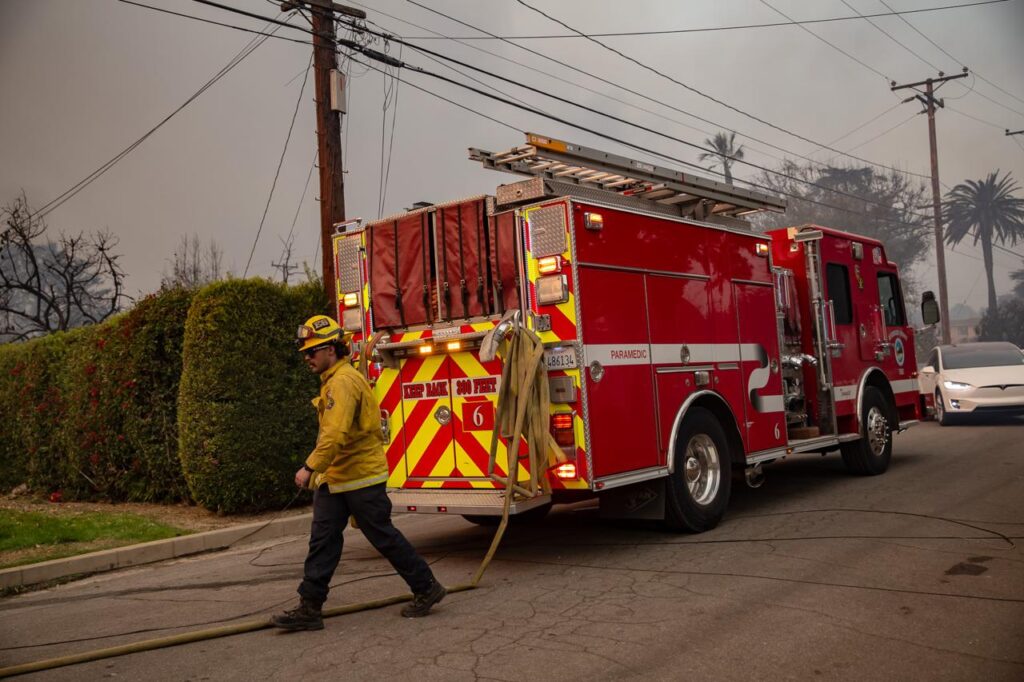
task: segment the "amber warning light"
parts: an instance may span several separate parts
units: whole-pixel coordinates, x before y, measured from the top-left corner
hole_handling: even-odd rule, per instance
[[[561,269],[561,256],[551,256],[538,259],[538,269],[541,274],[548,274],[560,271]]]
[[[565,480],[578,478],[576,464],[572,462],[567,462],[559,465],[552,470],[557,478]]]

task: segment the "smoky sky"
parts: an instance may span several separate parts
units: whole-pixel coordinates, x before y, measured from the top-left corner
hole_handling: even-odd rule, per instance
[[[757,117],[818,142],[830,143],[874,117],[878,118],[830,146],[903,171],[929,173],[927,122],[916,102],[895,106],[908,92],[891,93],[888,81],[910,82],[969,66],[1008,94],[973,76],[943,87],[946,106],[937,116],[941,181],[946,187],[1002,169],[1024,182],[1024,136],[1006,137],[1004,129],[1024,129],[1024,2],[1014,1],[906,16],[928,39],[896,17],[807,25],[821,40],[797,26],[600,39],[635,59]],[[221,244],[227,269],[240,276],[249,258],[296,104],[297,118],[248,274],[273,277],[289,233],[293,234],[293,261],[319,267],[317,174],[303,194],[316,151],[312,75],[299,97],[311,47],[272,38],[94,183],[46,217],[53,232],[107,229],[117,235],[132,294],[153,292],[183,234]],[[22,191],[40,207],[100,166],[178,107],[255,36],[110,0],[0,0],[0,201],[9,202]],[[416,201],[438,202],[488,192],[511,179],[467,161],[467,147],[501,150],[523,143],[522,131],[537,132],[630,156],[643,155],[603,139],[403,69],[402,84],[359,63],[348,63],[348,108],[343,131],[347,215],[370,219],[402,210]],[[585,112],[460,68],[461,74],[411,49],[379,41],[372,46],[407,62],[695,164],[699,151],[601,118],[596,112],[614,114],[698,144],[721,128],[736,129],[749,161],[775,168],[779,158],[799,153],[826,162],[836,155],[717,104],[583,39],[522,39],[516,43],[652,98],[642,99],[504,42],[433,40],[418,43],[497,74],[561,95],[588,107]],[[707,27],[784,21],[771,7],[799,20],[888,11],[880,0],[776,0],[596,1],[527,1],[585,33]],[[499,35],[566,34],[567,30],[514,1],[423,1],[423,5]],[[465,36],[482,34],[405,0],[383,0],[366,7],[370,21],[396,36]],[[986,299],[980,249],[965,243],[947,254],[951,305],[962,302],[981,309]],[[146,4],[251,29],[262,29],[266,23],[184,0],[148,0]],[[1009,272],[1024,267],[1021,258],[996,250],[996,291],[1010,292]],[[270,1],[226,0],[229,5],[276,17],[280,7]],[[946,5],[938,0],[885,0],[896,11]],[[935,288],[931,262],[915,273],[925,288]],[[752,179],[757,170],[737,164],[732,173],[739,179]],[[281,28],[279,35],[305,40],[303,33]],[[619,101],[577,88],[578,84],[611,95]]]

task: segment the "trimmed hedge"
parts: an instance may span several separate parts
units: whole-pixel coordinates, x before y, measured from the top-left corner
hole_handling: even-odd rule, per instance
[[[101,324],[20,343],[0,345],[0,486],[7,489],[25,481],[38,492],[62,491],[65,500],[105,498],[117,501],[177,501],[191,498],[209,508],[225,512],[275,508],[292,498],[291,478],[316,438],[316,419],[308,404],[318,385],[292,344],[295,327],[308,317],[326,309],[327,303],[318,284],[288,288],[261,280],[217,282],[197,292],[175,289],[145,298],[129,311]]]
[[[63,421],[64,401],[60,381],[62,368],[60,362],[70,334],[55,334],[27,343],[6,344],[0,347],[0,476],[5,489],[26,481],[33,488],[52,489],[51,482],[60,459],[55,437]]]
[[[0,482],[5,488],[24,482],[39,491],[61,490],[66,500],[100,498],[122,501],[177,501],[188,497],[177,454],[176,400],[181,369],[181,348],[191,291],[172,290],[143,299],[130,311],[99,324],[20,343],[0,346],[0,416],[5,426],[0,432]]]
[[[282,506],[294,496],[293,475],[316,440],[317,424],[309,403],[318,388],[317,378],[311,374],[293,344],[295,328],[310,316],[326,310],[327,304],[321,288],[312,284],[289,288],[266,281],[249,279],[217,282],[199,291],[192,302],[185,329],[184,363],[178,400],[179,454],[192,498],[207,508],[223,512],[262,510]]]

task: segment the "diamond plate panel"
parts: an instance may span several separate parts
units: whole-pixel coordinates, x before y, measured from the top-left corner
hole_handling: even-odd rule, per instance
[[[546,196],[543,178],[538,177],[518,182],[500,185],[496,188],[496,204],[503,206],[539,199]]]
[[[337,273],[342,293],[359,292],[362,288],[359,270],[359,250],[360,240],[356,238],[346,238],[339,241],[337,250],[338,254]]]
[[[538,258],[561,254],[567,249],[564,208],[559,205],[538,209],[530,212],[529,222],[530,232],[530,249],[534,258]]]

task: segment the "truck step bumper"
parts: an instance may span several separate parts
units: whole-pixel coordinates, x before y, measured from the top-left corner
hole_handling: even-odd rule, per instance
[[[505,492],[501,490],[457,490],[435,489],[405,489],[396,488],[387,490],[395,512],[438,513],[484,515],[501,516],[503,509]],[[542,495],[526,500],[513,500],[510,511],[514,515],[551,502],[551,495]]]

